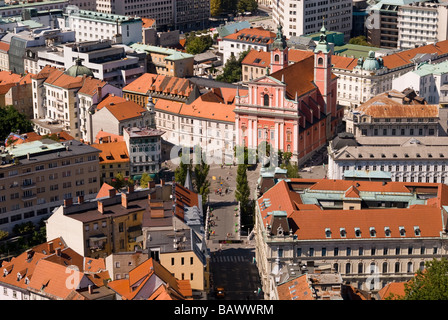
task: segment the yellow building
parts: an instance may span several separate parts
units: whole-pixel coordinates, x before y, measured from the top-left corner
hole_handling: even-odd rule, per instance
[[[110,183],[119,173],[123,175],[124,178],[130,178],[130,163],[128,151],[127,147],[126,142],[122,141],[117,141],[115,142],[111,142],[96,144],[92,144],[91,146],[102,151],[99,156],[100,176],[103,182]]]
[[[143,217],[148,208],[150,193],[161,193],[156,190],[165,187],[156,185],[154,188],[135,191],[130,186],[126,192],[117,193],[115,189],[109,188],[106,195],[91,201],[79,202],[66,201],[64,206],[59,207],[47,221],[47,238],[53,238],[56,233],[62,237],[77,252],[89,257],[105,257],[113,253],[137,250],[143,248],[142,225]],[[167,184],[166,188],[172,188]]]

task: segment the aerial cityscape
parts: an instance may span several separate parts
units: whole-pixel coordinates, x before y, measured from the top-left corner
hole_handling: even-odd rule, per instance
[[[189,300],[174,309],[172,315],[276,314],[268,300],[448,300],[448,0],[133,0],[0,0],[0,259],[3,275],[0,279],[0,300]],[[213,300],[224,304],[212,309],[212,304],[192,309],[188,303]],[[240,305],[224,305],[229,300],[239,301]]]

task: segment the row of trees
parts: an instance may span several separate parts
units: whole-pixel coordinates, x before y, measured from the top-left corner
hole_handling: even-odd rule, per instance
[[[249,12],[255,12],[258,8],[258,4],[256,0],[211,0],[210,3],[211,16],[216,17],[223,13],[233,13],[240,12],[238,13]]]

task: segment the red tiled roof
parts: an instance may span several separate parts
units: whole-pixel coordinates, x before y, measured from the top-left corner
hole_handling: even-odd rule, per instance
[[[149,91],[150,92],[173,94],[181,96],[188,97],[193,90],[194,85],[187,79],[163,75],[154,74],[146,73],[141,76],[133,81],[129,84],[123,88],[123,93],[127,91],[136,93],[145,94]]]
[[[10,44],[3,42],[0,41],[0,51],[8,52],[10,47]]]
[[[439,105],[400,105],[402,104],[384,105],[370,104],[368,105],[362,105],[357,108],[356,111],[364,114],[369,115],[375,118],[437,118],[439,115]]]
[[[105,106],[107,105],[111,105],[127,101],[125,98],[117,96],[113,94],[108,94],[97,106],[97,110],[99,110]]]
[[[130,119],[138,117],[141,117],[142,113],[148,110],[145,110],[147,109],[143,107],[133,101],[126,101],[124,102],[119,103],[112,105],[105,105],[104,108],[105,109],[109,110],[112,115],[119,121],[124,120]]]
[[[273,43],[276,37],[276,33],[266,30],[261,27],[256,27],[254,28],[246,28],[239,31],[235,33],[225,36],[222,40],[237,40],[260,45],[265,45]],[[260,38],[270,38],[267,42],[260,41]]]
[[[284,283],[278,285],[277,289],[279,300],[314,300],[312,293],[313,293],[307,280],[306,273],[300,276]]]
[[[392,282],[390,283],[389,283],[378,292],[378,294],[381,300],[384,300],[388,298],[391,298],[392,294],[393,296],[404,297],[405,295],[405,282]]]
[[[118,142],[112,142],[97,144],[92,144],[91,146],[102,151],[99,153],[100,160],[100,164],[114,163],[118,163],[129,162],[129,156],[127,146],[125,141]]]
[[[115,189],[112,186],[104,182],[100,189],[98,193],[97,194],[96,199],[97,199],[109,196],[109,191]]]

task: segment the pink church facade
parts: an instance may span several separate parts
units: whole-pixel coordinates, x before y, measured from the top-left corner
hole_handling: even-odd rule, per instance
[[[237,134],[236,139],[237,145],[255,149],[264,141],[270,144],[274,149],[292,153],[292,162],[303,163],[315,151],[323,147],[326,143],[335,133],[337,125],[342,118],[342,110],[338,112],[336,103],[337,89],[336,77],[331,71],[331,51],[326,42],[325,29],[323,28],[323,35],[313,55],[303,60],[288,66],[288,49],[285,44],[277,42],[277,46],[271,51],[271,64],[267,75],[248,82],[248,95],[236,97],[235,109]]]

